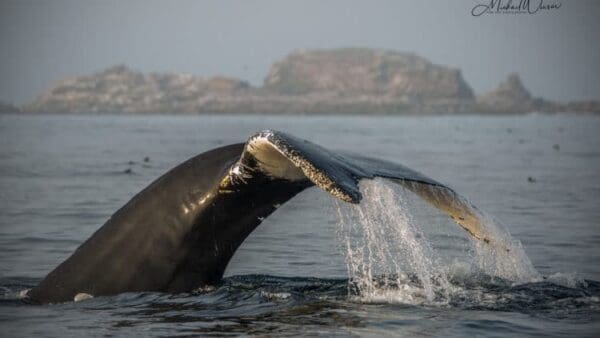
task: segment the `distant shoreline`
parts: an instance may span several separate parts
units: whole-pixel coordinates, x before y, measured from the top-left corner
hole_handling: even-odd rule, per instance
[[[186,74],[154,73],[146,74],[130,69],[124,65],[116,65],[98,73],[60,80],[32,102],[21,107],[0,103],[0,112],[17,111],[24,113],[43,113],[100,114],[107,111],[119,114],[225,114],[336,115],[424,115],[483,114],[520,114],[532,112],[554,113],[559,112],[577,112],[600,113],[600,101],[578,101],[562,103],[532,96],[517,74],[510,74],[495,90],[477,96],[458,69],[437,65],[415,54],[394,51],[360,48],[343,48],[328,50],[297,50],[272,65],[261,87],[255,87],[243,80],[220,76],[201,78]]]

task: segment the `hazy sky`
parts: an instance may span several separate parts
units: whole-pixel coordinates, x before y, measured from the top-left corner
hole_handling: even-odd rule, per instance
[[[563,0],[561,9],[534,14],[494,14],[471,17],[472,6],[490,0],[435,1],[258,1],[126,1],[58,0],[54,1],[0,0],[0,99],[21,104],[29,101],[55,81],[64,77],[98,71],[114,64],[124,63],[140,71],[186,72],[201,76],[221,74],[245,79],[256,85],[260,85],[271,64],[296,48],[372,47],[414,52],[434,62],[462,69],[466,81],[479,93],[492,89],[511,72],[519,72],[525,84],[535,95],[558,100],[585,99],[600,99],[600,1],[583,1]]]

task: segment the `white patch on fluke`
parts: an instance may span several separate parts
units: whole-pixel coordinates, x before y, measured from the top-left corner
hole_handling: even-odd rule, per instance
[[[244,151],[252,155],[258,163],[257,164],[261,171],[270,176],[295,181],[308,179],[321,188],[337,198],[347,202],[353,202],[353,198],[345,191],[324,171],[316,167],[314,163],[307,159],[301,149],[297,149],[290,145],[286,139],[277,135],[277,134],[267,130],[259,133],[248,140]],[[243,161],[244,155],[241,156]]]
[[[230,174],[235,175],[241,175],[240,167],[239,164],[234,166],[233,166],[231,170],[230,169]]]
[[[273,177],[294,181],[306,179],[306,176],[298,166],[290,160],[289,153],[287,153],[276,144],[272,142],[274,135],[271,131],[260,133],[248,140],[244,151],[249,153],[256,159],[258,167],[262,172]]]
[[[93,295],[86,293],[79,293],[77,294],[76,294],[73,300],[75,302],[83,301],[86,300],[94,298]]]
[[[229,168],[228,174],[221,179],[219,193],[231,193],[237,190],[236,185],[245,184],[258,172],[273,179],[281,179],[295,182],[308,180],[337,198],[347,202],[357,202],[352,193],[348,191],[324,170],[318,167],[319,163],[313,163],[309,158],[309,151],[327,151],[305,140],[302,146],[295,146],[293,142],[302,142],[298,140],[295,141],[282,134],[267,130],[256,134],[249,139],[246,144],[239,160]]]
[[[22,299],[27,298],[28,296],[28,292],[32,289],[24,289],[26,290],[22,290],[18,293],[17,298]]]

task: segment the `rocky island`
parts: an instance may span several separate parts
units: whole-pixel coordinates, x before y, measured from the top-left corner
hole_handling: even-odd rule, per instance
[[[254,87],[242,80],[224,77],[201,78],[187,74],[142,74],[123,65],[115,66],[99,73],[62,80],[40,95],[31,103],[22,107],[23,112],[42,113],[177,113],[181,114],[220,113],[319,114],[441,114],[466,113],[508,113],[581,111],[588,112],[600,112],[600,101],[561,104],[533,97],[523,85],[517,74],[512,74],[494,90],[478,97],[462,77],[460,70],[434,64],[417,55],[392,51],[355,48],[345,48],[330,50],[299,50],[293,52],[272,66],[260,87]]]

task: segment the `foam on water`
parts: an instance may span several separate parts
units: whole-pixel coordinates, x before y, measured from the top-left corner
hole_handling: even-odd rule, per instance
[[[436,251],[426,236],[421,225],[410,212],[414,195],[410,192],[388,180],[378,178],[373,180],[362,180],[360,186],[363,198],[360,204],[355,205],[339,202],[337,206],[339,221],[338,233],[345,249],[347,267],[350,283],[350,294],[357,300],[363,302],[382,302],[420,304],[445,304],[450,301],[452,294],[463,292],[461,288],[451,284],[450,280],[470,278],[477,276],[485,276],[517,283],[530,282],[540,280],[540,276],[524,252],[520,242],[511,237],[508,231],[499,223],[484,214],[477,212],[495,246],[475,239],[471,239],[472,249],[464,253],[464,259],[447,261],[440,252]]]

